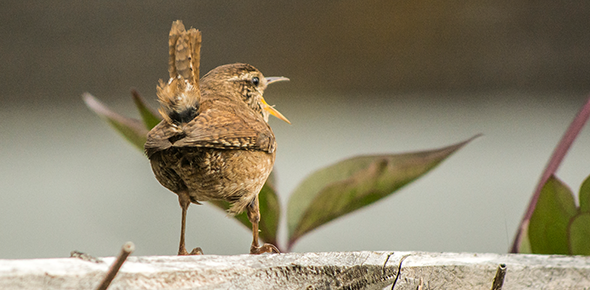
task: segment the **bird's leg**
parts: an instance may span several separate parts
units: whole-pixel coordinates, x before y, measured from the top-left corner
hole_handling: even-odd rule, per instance
[[[247,207],[247,214],[248,218],[252,225],[252,229],[253,239],[250,251],[251,254],[274,253],[281,253],[273,244],[266,243],[259,247],[259,223],[260,219],[259,204],[258,195],[256,197]]]
[[[186,219],[187,211],[190,204],[190,199],[188,194],[184,191],[178,193],[179,198],[179,202],[182,210],[181,229],[181,233],[179,249],[178,255],[189,255],[186,249],[185,244],[185,237]],[[203,254],[202,249],[198,247],[193,249],[190,253],[190,255],[196,255]]]

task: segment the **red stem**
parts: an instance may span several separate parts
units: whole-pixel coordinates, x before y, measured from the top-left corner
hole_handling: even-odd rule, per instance
[[[533,213],[542,188],[550,177],[555,173],[568,151],[574,141],[590,116],[590,94],[587,100],[574,119],[563,136],[553,153],[544,171],[531,199],[526,212],[521,222],[513,244],[511,249],[511,253],[518,253],[519,247],[522,237],[522,233],[528,226],[529,221]]]

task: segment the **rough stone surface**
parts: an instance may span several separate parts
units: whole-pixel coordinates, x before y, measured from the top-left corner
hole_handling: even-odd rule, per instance
[[[216,256],[212,255],[178,257],[170,256],[129,257],[108,289],[382,289],[395,283],[395,289],[416,289],[422,280],[423,289],[490,289],[498,264],[506,264],[507,270],[503,289],[590,289],[590,257],[456,253],[390,252],[336,252],[332,253],[298,253],[267,255]],[[0,289],[94,289],[100,283],[114,259],[110,256],[97,263],[75,258],[17,260],[0,260]]]

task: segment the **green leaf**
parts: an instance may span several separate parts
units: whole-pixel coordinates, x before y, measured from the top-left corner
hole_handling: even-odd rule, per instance
[[[280,214],[281,213],[279,200],[274,185],[274,173],[271,173],[267,181],[261,190],[259,197],[261,219],[259,225],[260,232],[259,233],[259,238],[268,243],[271,243],[278,247],[277,240],[277,233],[279,224]],[[234,216],[238,221],[251,230],[251,225],[245,212]],[[222,201],[211,201],[210,203],[225,211],[230,207],[229,203]]]
[[[289,248],[304,234],[334,219],[370,204],[389,195],[410,182],[416,179],[435,167],[442,161],[478,135],[463,142],[443,148],[434,150],[393,155],[379,155],[354,157],[337,163],[317,171],[305,179],[296,189],[289,199],[288,209]]]
[[[584,212],[574,217],[569,226],[569,236],[570,254],[575,255],[590,255],[590,213]]]
[[[513,253],[520,252],[518,248],[519,240],[525,229],[524,224],[528,223],[535,209],[538,198],[541,190],[550,176],[554,174],[560,165],[574,141],[577,137],[587,121],[590,117],[590,95],[585,103],[570,124],[557,146],[554,150],[546,167],[542,174],[539,182],[536,187],[530,202],[519,227],[517,233],[510,251]]]
[[[159,114],[146,104],[145,100],[144,100],[134,88],[131,92],[135,104],[138,110],[147,129],[150,130],[158,124],[162,119]]]
[[[590,176],[588,176],[584,181],[581,186],[579,194],[579,198],[580,210],[582,212],[590,212]]]
[[[520,242],[518,246],[518,253],[521,254],[531,254],[533,253],[531,247],[530,240],[528,236],[528,220],[526,223],[522,225],[523,227],[523,234],[520,240]]]
[[[278,247],[277,236],[279,224],[280,217],[281,213],[279,200],[275,188],[267,183],[262,189],[259,196],[260,204],[261,217],[261,221],[259,226],[260,230],[260,238],[266,242],[273,244]]]
[[[113,127],[132,144],[138,149],[143,152],[148,131],[143,123],[136,119],[128,118],[116,113],[96,99],[96,98],[89,93],[84,93],[83,96],[84,101],[89,108]]]
[[[531,217],[528,231],[532,252],[536,254],[569,254],[568,239],[567,229],[570,221],[577,213],[574,197],[570,189],[558,179],[554,176],[551,176],[542,188],[534,211]]]

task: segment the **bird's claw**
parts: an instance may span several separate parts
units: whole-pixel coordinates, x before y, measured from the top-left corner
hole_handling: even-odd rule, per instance
[[[271,244],[266,243],[261,246],[252,245],[250,250],[250,254],[254,254],[273,253],[280,253],[280,252],[277,247]]]
[[[178,254],[179,255],[203,255],[203,252],[201,248],[200,247],[196,247],[198,248],[194,248],[189,254],[186,249],[186,248],[181,249]]]

